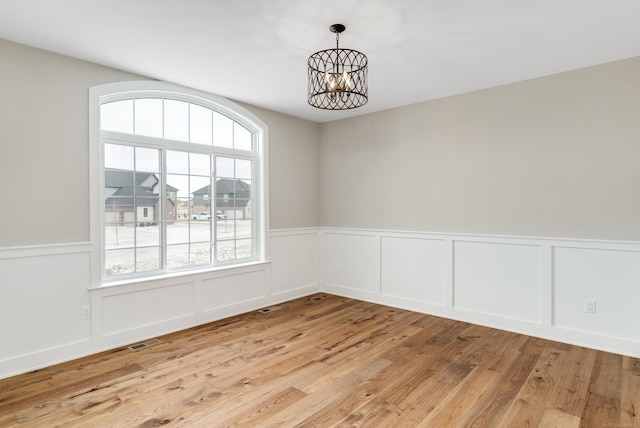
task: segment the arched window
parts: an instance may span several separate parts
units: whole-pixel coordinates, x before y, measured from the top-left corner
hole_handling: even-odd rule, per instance
[[[100,208],[100,228],[92,228],[100,242],[103,281],[161,274],[176,271],[237,264],[264,260],[265,218],[265,162],[266,126],[256,117],[245,109],[225,99],[174,85],[148,81],[102,85],[91,89],[92,123],[93,148],[92,161],[99,167],[99,174],[94,176],[93,190],[99,188],[100,200],[92,199]]]

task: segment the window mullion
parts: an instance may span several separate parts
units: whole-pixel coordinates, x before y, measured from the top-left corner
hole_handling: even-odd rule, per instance
[[[160,205],[161,213],[160,217],[161,221],[160,234],[160,258],[161,266],[158,267],[165,272],[167,269],[167,231],[168,221],[166,213],[168,208],[167,195],[166,158],[166,150],[162,149],[159,153],[160,157]],[[174,212],[175,210],[177,216],[177,207],[174,207]]]
[[[210,260],[213,265],[217,264],[218,229],[217,206],[217,198],[216,179],[217,175],[216,168],[216,155],[210,155],[210,172],[211,170],[210,179],[211,198],[212,224],[212,232],[210,244],[211,248],[211,253]]]
[[[136,151],[134,147],[133,154],[133,175],[132,179],[133,183],[133,189],[132,191],[133,197],[133,246],[134,260],[133,271],[137,273],[138,271],[138,220],[137,216],[138,212],[138,195],[136,183],[137,174],[136,159]]]

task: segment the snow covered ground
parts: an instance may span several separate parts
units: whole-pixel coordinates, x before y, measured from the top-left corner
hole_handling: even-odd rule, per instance
[[[251,257],[252,248],[251,231],[251,220],[226,219],[210,221],[186,220],[167,225],[167,267],[171,269],[210,262],[212,236],[217,232],[217,261],[224,261]],[[160,257],[160,227],[156,225],[131,225],[109,225],[105,229],[106,258],[105,263],[106,275],[115,275],[137,271],[145,271],[158,269]]]

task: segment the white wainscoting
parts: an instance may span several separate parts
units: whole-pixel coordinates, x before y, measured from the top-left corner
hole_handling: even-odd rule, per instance
[[[132,332],[148,326],[164,323],[175,319],[191,317],[195,314],[195,301],[194,297],[195,281],[166,286],[150,287],[120,294],[103,295],[101,302],[101,314],[102,332],[103,336],[120,335],[127,332]]]
[[[323,255],[324,277],[326,284],[333,284],[334,286],[358,291],[363,296],[380,294],[380,283],[377,277],[379,272],[379,239],[374,235],[344,232],[339,233],[324,232],[323,241]]]
[[[287,300],[302,295],[312,294],[319,291],[320,250],[319,229],[299,229],[272,231],[270,235],[270,250],[272,263],[269,282],[270,289],[268,294],[283,300]]]
[[[446,255],[448,250],[446,241],[437,239],[405,238],[390,236],[380,236],[381,246],[380,261],[381,269],[381,294],[385,296],[408,299],[443,306],[450,302],[451,295],[446,274]]]
[[[559,246],[554,248],[553,257],[554,298],[555,306],[553,314],[554,324],[561,328],[594,333],[608,337],[625,338],[640,340],[640,251],[613,250],[602,248],[567,248]],[[584,302],[588,300],[596,302],[596,314],[585,313]],[[636,354],[640,354],[640,345],[637,345]]]
[[[166,277],[134,283],[90,289],[91,244],[87,243],[0,249],[0,378],[205,323],[321,291],[603,350],[640,357],[640,243],[482,236],[326,228],[307,228],[270,231],[270,262]],[[596,301],[596,314],[584,313],[585,300]],[[82,319],[82,306],[91,306],[91,319]]]
[[[183,329],[301,297],[320,291],[318,279],[320,230],[312,228],[271,231],[270,236],[270,261],[232,268],[193,272],[91,289],[91,243],[86,243],[0,249],[0,379],[5,377]],[[91,306],[91,319],[82,319],[83,306]]]
[[[0,253],[0,355],[0,360],[19,358],[23,355],[64,346],[69,346],[90,340],[91,336],[91,321],[82,317],[81,308],[90,304],[90,296],[87,288],[90,278],[90,266],[89,245],[75,245],[22,248]]]
[[[455,241],[453,257],[454,261],[453,307],[458,309],[536,323],[541,323],[541,250],[540,246],[508,243],[495,243]]]
[[[322,232],[322,289],[326,292],[530,335],[632,356],[640,357],[640,243],[610,242],[599,241],[396,232],[392,231],[326,228]],[[584,312],[587,299],[596,302],[596,314]]]

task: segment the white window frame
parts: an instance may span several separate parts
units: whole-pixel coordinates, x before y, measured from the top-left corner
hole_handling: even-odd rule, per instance
[[[247,109],[225,98],[181,86],[159,81],[127,81],[93,86],[89,90],[90,221],[90,236],[92,247],[91,288],[128,283],[167,276],[184,275],[210,270],[231,269],[267,261],[269,244],[268,235],[268,128],[264,122]],[[104,189],[104,146],[100,123],[100,106],[111,100],[122,99],[123,96],[132,98],[141,97],[169,98],[199,104],[225,115],[252,132],[254,136],[254,181],[252,191],[255,209],[252,236],[254,240],[253,247],[254,256],[248,261],[241,259],[213,266],[199,267],[166,273],[150,272],[123,279],[117,277],[107,280],[103,277],[104,267],[104,211],[101,207]],[[192,142],[194,153],[203,145]],[[218,155],[224,155],[224,148],[219,148]],[[170,141],[168,140],[166,148],[171,149]],[[133,141],[136,135],[131,135]]]

